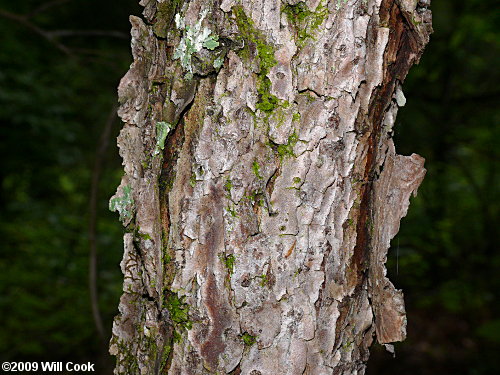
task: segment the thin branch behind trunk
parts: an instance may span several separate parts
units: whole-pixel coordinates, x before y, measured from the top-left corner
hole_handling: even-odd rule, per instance
[[[89,284],[92,312],[95,325],[101,341],[105,342],[105,337],[101,314],[99,307],[97,285],[97,235],[96,231],[97,215],[97,200],[98,196],[99,180],[101,172],[103,159],[108,145],[112,126],[117,117],[117,107],[115,104],[109,113],[106,123],[99,139],[92,173],[89,210],[89,225],[88,230],[90,251],[89,252]]]

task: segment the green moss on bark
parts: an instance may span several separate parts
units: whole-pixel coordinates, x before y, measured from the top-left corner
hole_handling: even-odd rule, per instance
[[[260,30],[256,29],[252,20],[246,15],[242,6],[235,6],[233,9],[239,31],[244,42],[244,46],[241,52],[242,57],[250,59],[253,55],[252,50],[253,46],[259,60],[259,70],[257,84],[257,89],[259,96],[259,100],[255,107],[264,112],[268,113],[272,112],[279,103],[278,98],[270,92],[271,88],[271,81],[267,76],[271,68],[277,64],[274,54],[274,47],[266,42],[266,38]]]
[[[313,12],[308,7],[305,2],[302,1],[293,5],[287,4],[280,9],[287,17],[289,23],[293,25],[296,31],[297,38],[296,42],[299,47],[303,47],[307,43],[308,39],[314,39],[314,35],[321,25],[326,19],[328,15],[328,9],[324,6],[322,1]]]
[[[168,33],[169,29],[174,30],[176,28],[170,28],[173,22],[176,13],[180,7],[183,0],[170,0],[161,3],[157,3],[156,21],[153,26],[153,30],[156,35],[161,38],[166,38]]]

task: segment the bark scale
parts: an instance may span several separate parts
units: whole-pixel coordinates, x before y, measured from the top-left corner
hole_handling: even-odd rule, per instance
[[[391,136],[397,109],[406,102],[400,87],[410,67],[418,61],[431,31],[429,1],[405,0],[250,0],[246,1],[226,0],[142,0],[144,20],[131,15],[133,63],[119,85],[119,113],[124,123],[118,142],[126,173],[109,207],[118,211],[125,227],[123,260],[124,286],[109,351],[118,357],[115,374],[363,374],[373,337],[383,344],[404,339],[406,323],[403,296],[386,277],[385,263],[388,247],[425,173],[422,157],[396,155]]]

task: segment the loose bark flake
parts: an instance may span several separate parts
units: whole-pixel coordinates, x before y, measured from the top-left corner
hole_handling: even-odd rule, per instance
[[[144,18],[131,16],[133,64],[119,84],[119,114],[125,124],[117,141],[126,171],[113,202],[122,203],[124,190],[129,193],[124,224],[123,290],[109,351],[117,357],[116,374],[363,374],[374,334],[382,344],[404,339],[406,322],[403,297],[387,278],[385,264],[388,248],[425,173],[421,156],[397,156],[390,136],[398,107],[404,103],[401,86],[410,67],[419,59],[431,31],[429,1],[405,0],[261,0],[183,1],[141,0]],[[209,47],[190,49],[186,34],[192,27],[211,40]],[[181,43],[190,53],[189,59],[173,58]]]

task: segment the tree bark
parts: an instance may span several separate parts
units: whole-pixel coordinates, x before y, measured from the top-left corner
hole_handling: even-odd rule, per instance
[[[423,157],[397,155],[391,138],[396,111],[406,101],[400,87],[410,67],[418,61],[431,31],[430,1],[404,0],[243,0],[142,0],[144,20],[131,15],[133,63],[119,85],[119,114],[125,124],[117,140],[126,173],[109,207],[118,211],[125,228],[123,261],[124,285],[109,351],[117,357],[116,374],[363,374],[374,335],[381,344],[404,340],[406,323],[403,296],[386,277],[385,260],[390,243],[425,173]]]

